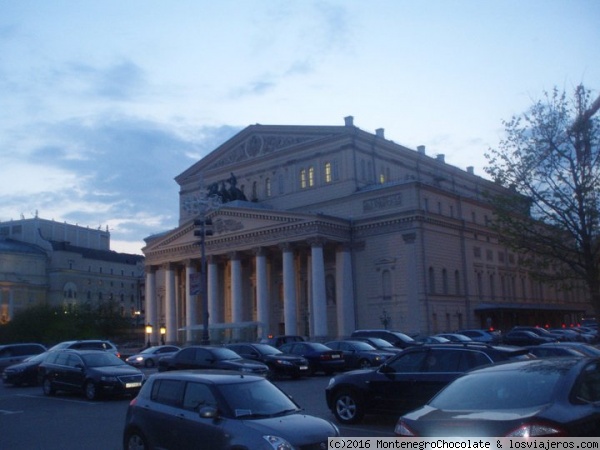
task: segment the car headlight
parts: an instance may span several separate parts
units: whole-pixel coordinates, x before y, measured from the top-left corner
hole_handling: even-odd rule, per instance
[[[278,359],[277,362],[278,364],[283,365],[292,365],[292,363],[286,360],[282,360]]]
[[[269,435],[266,435],[262,437],[268,442],[272,449],[277,450],[294,450],[294,447],[287,441],[281,437]]]
[[[144,361],[144,357],[143,356],[139,356],[135,358],[135,361],[140,362]]]
[[[328,387],[333,386],[331,385],[335,384],[336,380],[335,377],[331,377],[333,378],[330,378],[328,385]]]

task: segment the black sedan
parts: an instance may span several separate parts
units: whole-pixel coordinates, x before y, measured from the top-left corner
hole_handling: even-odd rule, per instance
[[[264,377],[240,374],[230,371],[204,371],[191,371],[167,372],[151,376],[136,398],[130,402],[125,418],[123,437],[123,449],[160,449],[194,450],[201,449],[219,450],[242,449],[327,449],[328,438],[340,435],[338,428],[329,421],[306,414],[291,398]]]
[[[503,343],[507,345],[524,346],[537,345],[554,342],[557,342],[557,339],[553,338],[544,337],[537,334],[531,331],[525,330],[513,330],[503,335]]]
[[[308,360],[309,364],[309,374],[313,375],[318,372],[323,372],[327,374],[345,370],[345,363],[342,351],[333,350],[321,343],[311,342],[295,342],[281,345],[280,350],[285,353],[302,356]]]
[[[237,343],[224,346],[231,349],[243,358],[261,362],[267,365],[270,370],[270,376],[274,378],[282,376],[288,376],[293,378],[297,378],[309,374],[309,368],[307,359],[302,356],[287,354],[268,344],[256,343]]]
[[[397,415],[423,405],[446,385],[468,370],[479,366],[512,359],[532,358],[526,349],[515,347],[490,346],[478,343],[468,344],[447,344],[424,344],[420,346],[413,346],[396,355],[377,368],[361,369],[339,374],[332,377],[325,391],[327,405],[339,422],[346,424],[359,422],[366,413],[389,414]]]
[[[399,436],[422,437],[458,436],[489,437],[554,437],[575,436],[579,437],[600,436],[600,358],[548,358],[494,365],[475,370],[455,380],[424,406],[400,417],[395,428],[395,434]]]
[[[365,342],[356,340],[337,340],[328,342],[324,345],[334,350],[342,351],[346,365],[346,369],[353,369],[379,366],[389,358],[394,355],[394,353],[377,350],[376,348]]]
[[[171,356],[166,356],[159,359],[158,370],[160,372],[175,370],[200,369],[211,369],[232,370],[259,375],[265,377],[269,375],[269,367],[263,363],[243,358],[232,350],[227,348],[216,346],[190,346],[182,349]]]
[[[59,391],[82,392],[88,400],[93,400],[103,395],[137,395],[145,379],[145,375],[140,370],[129,365],[112,353],[98,350],[59,350],[51,353],[40,365],[40,375],[42,382],[43,391],[45,395],[54,395]]]
[[[9,366],[3,371],[2,376],[4,384],[10,384],[15,386],[28,385],[36,385],[40,383],[39,372],[39,366],[45,359],[48,356],[49,352],[45,352],[37,355],[31,356],[19,363]]]

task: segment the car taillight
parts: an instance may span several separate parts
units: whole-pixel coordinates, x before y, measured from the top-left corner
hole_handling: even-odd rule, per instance
[[[399,420],[396,425],[394,429],[394,431],[395,435],[399,436],[410,437],[417,437],[417,435],[408,427],[407,426],[403,420]]]
[[[332,358],[330,354],[322,354],[321,356],[320,354],[320,359],[325,360],[331,359]]]
[[[135,397],[130,401],[129,406],[135,406],[137,402],[137,397]]]
[[[520,426],[512,431],[505,436],[507,437],[558,437],[567,436],[567,433],[563,430],[555,426],[545,424],[534,423],[530,424],[525,424]]]

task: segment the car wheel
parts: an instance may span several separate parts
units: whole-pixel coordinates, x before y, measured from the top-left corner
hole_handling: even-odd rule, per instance
[[[147,359],[145,362],[145,367],[148,368],[153,368],[155,364],[153,359]]]
[[[335,395],[333,414],[338,421],[344,424],[350,424],[359,422],[364,417],[364,408],[361,401],[356,394],[350,391],[342,391]]]
[[[89,400],[94,400],[97,398],[98,394],[96,384],[92,381],[87,381],[84,386],[84,393],[85,397]]]
[[[371,363],[366,359],[363,359],[359,361],[359,368],[367,368],[371,367]]]
[[[150,448],[147,443],[145,438],[140,431],[136,430],[129,430],[126,435],[124,445],[124,450],[147,450]]]
[[[44,378],[42,382],[42,386],[43,392],[46,396],[54,395],[56,391],[55,390],[50,379],[48,378]]]

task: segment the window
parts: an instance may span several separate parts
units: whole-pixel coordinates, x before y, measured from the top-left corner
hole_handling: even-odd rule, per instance
[[[302,169],[300,172],[300,186],[303,190],[304,189],[307,187],[307,174],[305,169]]]
[[[308,185],[309,187],[313,187],[314,185],[314,178],[315,174],[314,171],[314,167],[310,166],[308,170]]]
[[[444,269],[442,269],[442,286],[443,292],[444,294],[448,294],[448,280],[447,271],[444,267]]]
[[[270,197],[271,195],[271,180],[270,178],[266,178],[265,183],[265,193],[266,197]]]
[[[458,270],[456,270],[455,273],[455,293],[456,295],[460,295],[460,274]]]
[[[151,399],[155,402],[173,406],[181,405],[184,386],[184,382],[177,380],[165,380],[157,380],[152,387]]]
[[[326,162],[328,163],[325,163],[325,181],[326,183],[330,183],[333,181],[332,166],[330,162]]]
[[[390,271],[386,269],[382,271],[382,285],[383,299],[386,300],[391,300],[392,296],[391,281],[391,275]]]
[[[433,267],[430,267],[428,272],[429,274],[429,292],[432,294],[434,294],[436,289],[435,284],[435,275]]]
[[[183,408],[194,411],[198,411],[202,407],[210,405],[216,405],[216,401],[209,387],[200,383],[188,383],[185,392],[183,402]]]

